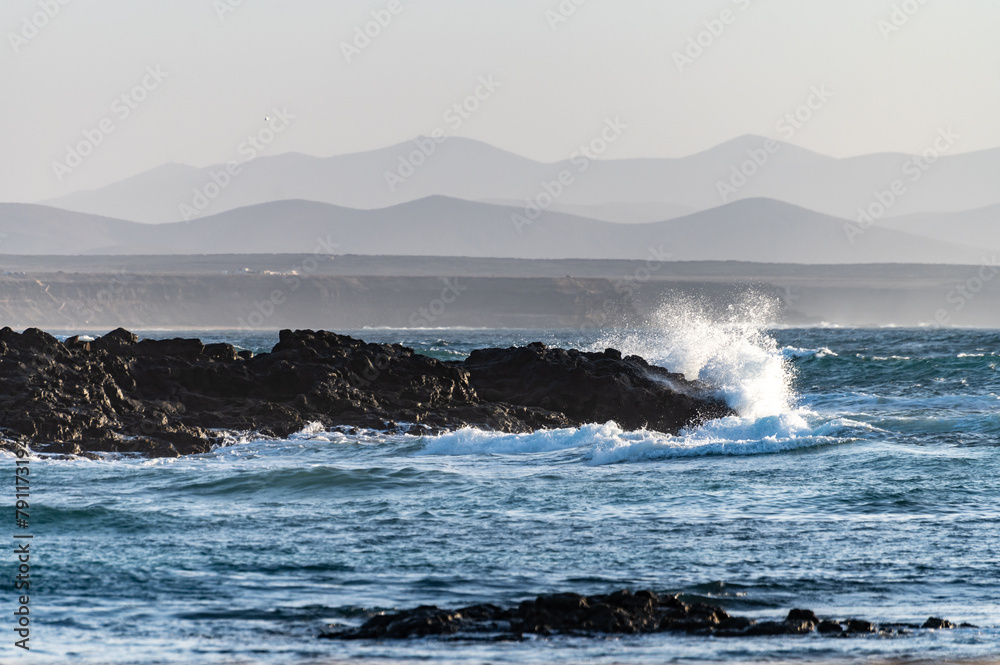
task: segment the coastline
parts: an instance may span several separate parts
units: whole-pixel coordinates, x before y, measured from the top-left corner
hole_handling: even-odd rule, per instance
[[[977,275],[978,266],[885,264],[836,265],[757,264],[733,262],[667,262],[650,271],[641,260],[536,260],[340,255],[317,263],[314,270],[303,269],[310,255],[268,255],[140,256],[0,256],[0,311],[9,327],[106,332],[118,327],[133,329],[208,329],[256,331],[308,328],[342,329],[383,328],[478,328],[593,329],[608,325],[649,325],[666,299],[697,298],[706,310],[722,312],[740,294],[755,294],[776,303],[772,325],[1000,327],[1000,292],[985,288],[969,299],[954,289]],[[940,309],[947,315],[940,323],[935,317]]]

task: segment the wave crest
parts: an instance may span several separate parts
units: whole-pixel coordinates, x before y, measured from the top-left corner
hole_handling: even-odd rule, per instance
[[[849,441],[866,427],[862,424],[842,419],[811,425],[801,414],[791,413],[752,419],[734,416],[714,421],[676,436],[648,430],[625,431],[614,423],[591,424],[580,427],[511,434],[468,428],[429,438],[419,454],[446,456],[498,455],[520,456],[570,452],[586,463],[596,465],[703,456],[738,456],[775,453]]]
[[[690,297],[676,297],[659,309],[654,317],[655,327],[639,332],[618,332],[607,334],[595,347],[613,346],[628,354],[640,355],[652,363],[682,374],[689,379],[702,381],[714,387],[733,409],[743,417],[754,419],[792,413],[796,397],[793,389],[794,371],[790,359],[767,330],[767,325],[775,319],[780,303],[773,298],[757,294],[746,294],[723,310],[711,310],[706,303]]]

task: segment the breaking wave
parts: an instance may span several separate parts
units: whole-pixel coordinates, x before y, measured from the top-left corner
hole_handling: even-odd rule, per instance
[[[572,451],[592,465],[706,455],[746,455],[774,453],[853,440],[870,430],[869,425],[841,418],[823,418],[798,404],[793,385],[795,376],[793,362],[796,357],[836,355],[831,351],[781,348],[767,330],[767,322],[773,321],[777,303],[762,296],[748,296],[721,312],[711,313],[695,299],[678,299],[658,310],[654,326],[647,330],[610,333],[593,345],[593,351],[613,347],[629,355],[640,355],[652,363],[709,385],[738,413],[674,435],[645,430],[626,432],[614,423],[591,424],[580,427],[511,435],[468,428],[428,439],[421,453],[431,455],[521,455]]]

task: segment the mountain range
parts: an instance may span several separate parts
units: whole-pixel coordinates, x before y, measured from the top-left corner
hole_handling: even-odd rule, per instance
[[[746,199],[672,220],[647,223],[622,224],[548,211],[531,221],[523,209],[437,196],[374,210],[351,209],[313,201],[288,200],[263,203],[188,222],[144,224],[30,204],[0,204],[0,254],[255,254],[316,252],[326,254],[460,256],[541,259],[584,258],[633,259],[654,267],[663,261],[713,260],[811,264],[900,263],[975,264],[981,259],[981,249],[874,225],[852,235],[847,221],[770,199]],[[969,216],[974,222],[997,213],[997,208]],[[919,215],[920,224],[934,226],[933,219]]]
[[[184,221],[270,201],[300,199],[359,209],[377,209],[438,195],[467,200],[523,206],[527,200],[537,200],[565,172],[573,179],[552,202],[552,210],[611,222],[661,221],[747,198],[770,198],[833,216],[856,220],[859,208],[869,208],[898,181],[906,191],[886,207],[885,218],[918,213],[960,212],[1000,204],[1000,189],[994,185],[1000,169],[1000,149],[952,154],[956,146],[931,136],[927,156],[882,153],[843,159],[828,157],[789,144],[746,135],[692,156],[674,159],[587,159],[584,155],[549,164],[533,161],[468,138],[452,137],[439,144],[427,138],[366,152],[322,158],[293,153],[260,157],[236,166],[217,165],[201,168],[171,163],[99,189],[73,193],[42,204],[74,211],[146,223]]]
[[[977,264],[987,251],[1000,251],[1000,191],[993,182],[1000,171],[1000,150],[950,154],[955,138],[940,131],[933,151],[920,157],[884,153],[838,160],[781,142],[748,135],[680,159],[592,160],[582,153],[552,164],[534,161],[470,139],[450,138],[438,143],[426,137],[374,151],[323,158],[291,153],[204,168],[169,164],[93,191],[76,192],[44,203],[0,203],[0,254],[63,255],[302,253],[448,256],[559,259],[709,260],[813,264],[899,263]]]

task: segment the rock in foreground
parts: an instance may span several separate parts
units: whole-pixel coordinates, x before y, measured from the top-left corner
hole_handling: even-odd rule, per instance
[[[880,626],[857,619],[821,620],[810,610],[792,609],[783,621],[756,621],[730,614],[720,607],[701,603],[689,604],[676,595],[660,595],[648,590],[634,592],[624,590],[607,595],[585,596],[572,593],[545,595],[523,602],[516,608],[503,609],[493,605],[476,605],[455,610],[426,606],[391,614],[376,615],[361,626],[322,634],[325,639],[401,639],[434,636],[485,634],[518,637],[524,634],[572,634],[576,635],[680,632],[727,637],[741,637],[808,634],[816,631],[824,635],[846,637],[869,634],[898,635],[908,630],[922,628],[954,628],[950,622],[931,618],[923,626],[898,624]]]
[[[222,440],[224,430],[284,438],[316,421],[327,427],[344,426],[430,434],[471,425],[510,433],[612,420],[627,428],[647,427],[670,433],[708,419],[731,415],[731,410],[699,384],[611,349],[599,354],[548,348],[538,343],[522,348],[476,350],[465,362],[441,362],[399,345],[372,344],[326,331],[283,331],[271,352],[255,355],[226,344],[204,344],[197,339],[142,340],[122,328],[88,343],[73,337],[64,343],[35,328],[19,334],[6,327],[0,333],[0,432],[6,440],[28,443],[38,452],[79,454],[125,452],[157,457],[206,452]]]

